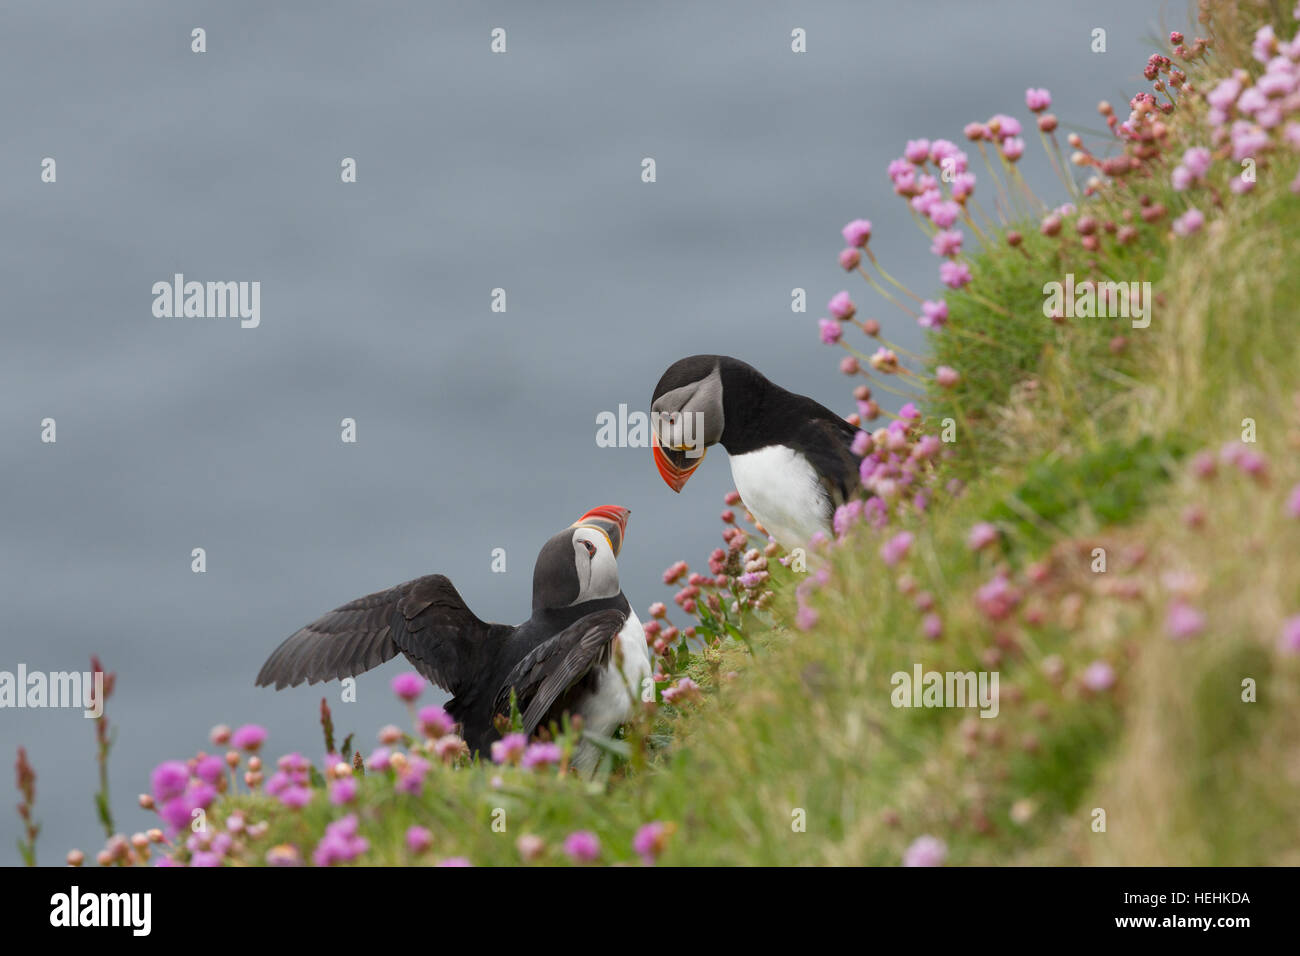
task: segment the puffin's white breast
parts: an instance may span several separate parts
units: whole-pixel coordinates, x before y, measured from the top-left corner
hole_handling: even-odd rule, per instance
[[[827,532],[832,508],[827,493],[811,463],[801,454],[784,445],[772,445],[759,450],[729,457],[736,488],[749,511],[784,548],[804,547],[815,532]]]
[[[629,615],[616,639],[616,651],[602,673],[595,689],[580,705],[586,729],[601,737],[611,737],[634,713],[647,679],[651,676],[652,668],[644,628],[634,610],[630,610]],[[596,765],[601,751],[585,740],[575,752],[574,766],[581,771],[588,771]]]

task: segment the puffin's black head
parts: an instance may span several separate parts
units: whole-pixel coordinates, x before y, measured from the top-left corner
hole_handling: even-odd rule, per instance
[[[678,361],[668,368],[655,387],[651,405],[653,454],[659,472],[671,489],[678,493],[702,461],[707,448],[722,441],[725,424],[723,385],[724,367],[737,361],[721,355],[696,355]]]
[[[533,585],[533,610],[558,609],[618,595],[620,591],[616,556],[621,547],[629,510],[615,506],[602,506],[588,512],[569,528],[551,537],[543,546],[535,563]]]

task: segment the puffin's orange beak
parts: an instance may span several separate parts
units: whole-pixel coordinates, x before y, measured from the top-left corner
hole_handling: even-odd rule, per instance
[[[667,485],[678,494],[702,461],[706,452],[702,452],[698,459],[688,466],[684,468],[677,466],[661,446],[657,434],[652,432],[653,455],[659,473]]]
[[[620,552],[625,533],[630,510],[624,507],[607,505],[591,509],[578,519],[571,527],[583,525],[593,527],[605,534],[616,557]]]

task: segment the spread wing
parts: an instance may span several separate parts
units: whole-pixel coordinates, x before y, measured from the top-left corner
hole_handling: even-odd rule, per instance
[[[469,609],[448,578],[442,575],[428,575],[350,602],[330,612],[291,635],[270,655],[257,676],[256,685],[277,688],[353,676],[404,653],[426,678],[455,694],[469,680],[488,647],[515,629],[508,626],[483,622]]]
[[[518,706],[523,709],[524,733],[530,737],[558,700],[596,666],[604,666],[609,662],[614,641],[627,618],[624,612],[614,609],[606,609],[584,616],[558,634],[539,645],[523,658],[510,674],[498,694],[494,706],[496,713],[504,713],[508,708],[511,688],[515,691]]]

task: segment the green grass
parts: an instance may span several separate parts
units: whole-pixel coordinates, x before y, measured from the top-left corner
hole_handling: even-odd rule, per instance
[[[1081,526],[1111,525],[1135,520],[1155,492],[1176,473],[1177,462],[1186,452],[1185,440],[1167,435],[1158,440],[1146,434],[1133,443],[1110,439],[1069,459],[1052,453],[1029,464],[1025,478],[986,515],[990,521],[1008,527],[1029,543],[1041,547],[1063,531],[1075,531]]]

